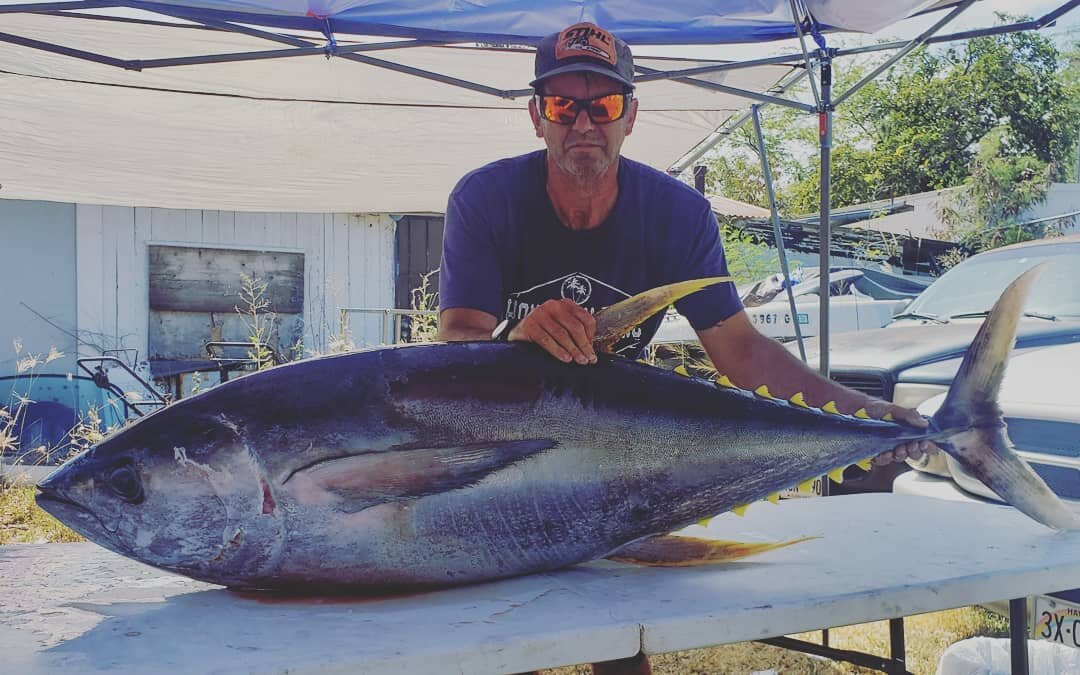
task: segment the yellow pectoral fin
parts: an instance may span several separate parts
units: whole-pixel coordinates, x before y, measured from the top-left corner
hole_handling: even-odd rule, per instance
[[[596,315],[596,328],[594,343],[596,350],[607,351],[620,338],[648,318],[684,297],[714,284],[732,281],[732,277],[712,277],[674,283],[652,289],[623,300],[604,309]]]
[[[693,566],[722,563],[736,560],[810,540],[818,537],[804,537],[782,542],[746,542],[708,539],[670,535],[659,535],[628,544],[607,558],[614,561],[652,566]]]

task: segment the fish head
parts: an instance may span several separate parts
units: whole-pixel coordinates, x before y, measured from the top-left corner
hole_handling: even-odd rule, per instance
[[[267,503],[273,505],[273,498],[238,430],[216,419],[168,418],[168,429],[151,417],[110,437],[67,462],[38,485],[37,503],[46,511],[95,543],[141,562],[209,581],[226,583],[240,567],[248,575],[268,558],[271,539],[281,526],[276,512],[265,513]],[[264,522],[251,524],[247,521],[261,516]]]

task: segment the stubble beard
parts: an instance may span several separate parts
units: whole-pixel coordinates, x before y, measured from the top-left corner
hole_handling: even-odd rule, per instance
[[[556,163],[563,172],[582,188],[586,188],[599,182],[612,166],[614,161],[605,145],[600,155],[592,153],[574,153],[568,147],[556,159]]]

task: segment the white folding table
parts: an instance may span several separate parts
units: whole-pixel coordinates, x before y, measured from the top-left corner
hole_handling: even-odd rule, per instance
[[[753,504],[744,518],[726,513],[706,527],[692,526],[686,533],[744,540],[776,540],[816,534],[818,539],[735,563],[698,568],[653,568],[599,561],[555,572],[457,588],[385,597],[286,597],[265,593],[238,593],[156,570],[88,544],[15,545],[0,547],[0,671],[12,673],[354,673],[507,673],[770,638],[792,633],[887,619],[1080,586],[1080,533],[1054,533],[1008,507],[951,502],[894,494],[864,494]],[[903,670],[903,655],[891,660],[889,670]]]

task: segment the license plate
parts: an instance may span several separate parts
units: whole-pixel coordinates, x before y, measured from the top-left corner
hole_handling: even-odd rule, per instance
[[[1035,600],[1032,621],[1031,637],[1069,646],[1080,648],[1080,605],[1055,598],[1046,596],[1035,596]]]

